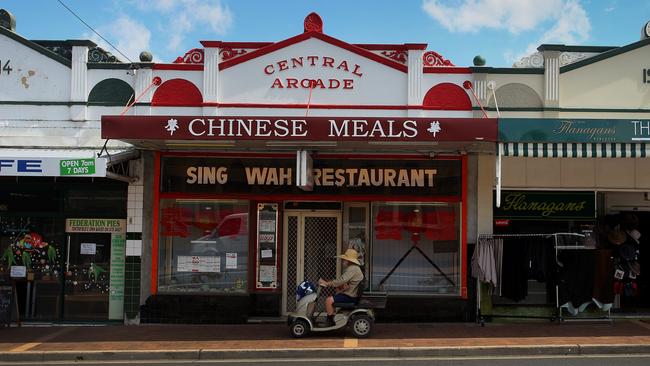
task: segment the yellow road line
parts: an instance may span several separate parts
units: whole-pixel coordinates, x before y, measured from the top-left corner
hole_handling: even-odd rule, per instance
[[[354,348],[358,347],[358,339],[354,338],[345,338],[344,341],[344,348]]]
[[[9,352],[21,352],[26,351],[35,347],[41,344],[42,343],[26,343],[22,345],[9,350]]]

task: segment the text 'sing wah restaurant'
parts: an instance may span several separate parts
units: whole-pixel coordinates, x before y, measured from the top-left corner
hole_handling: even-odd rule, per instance
[[[468,280],[468,243],[475,243],[479,210],[491,210],[491,182],[497,123],[474,111],[470,68],[457,67],[423,44],[350,44],[324,34],[321,18],[312,12],[304,21],[304,33],[278,42],[230,42],[208,41],[171,64],[154,64],[148,77],[155,81],[150,103],[141,103],[130,116],[102,116],[102,138],[127,141],[143,151],[145,215],[143,229],[141,322],[241,322],[260,317],[279,317],[295,309],[295,287],[300,282],[336,277],[342,269],[334,256],[350,247],[360,252],[367,291],[386,291],[389,299],[378,319],[465,320],[471,317],[473,287]]]

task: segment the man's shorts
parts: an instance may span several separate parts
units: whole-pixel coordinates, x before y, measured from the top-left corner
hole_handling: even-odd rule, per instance
[[[356,298],[351,297],[345,294],[340,293],[335,295],[334,294],[333,300],[334,298],[334,303],[356,303]]]

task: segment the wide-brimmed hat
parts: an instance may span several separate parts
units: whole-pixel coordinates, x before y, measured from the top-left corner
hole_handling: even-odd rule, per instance
[[[620,245],[626,241],[627,237],[627,235],[625,231],[621,230],[619,226],[616,227],[616,228],[607,232],[607,238],[610,243],[616,245]]]
[[[358,254],[356,250],[352,249],[347,249],[344,254],[338,255],[337,258],[340,258],[356,264],[360,266],[360,263],[358,259]]]

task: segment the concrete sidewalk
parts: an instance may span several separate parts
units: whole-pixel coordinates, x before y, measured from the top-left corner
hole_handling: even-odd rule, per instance
[[[484,328],[472,323],[388,324],[378,323],[369,339],[354,339],[348,330],[322,334],[313,334],[305,339],[292,339],[287,325],[275,324],[219,325],[151,325],[129,326],[65,326],[0,328],[0,361],[125,360],[183,359],[187,360],[318,357],[439,357],[509,355],[645,354],[650,354],[650,323],[636,320],[618,320],[611,323],[547,323],[487,324]]]

